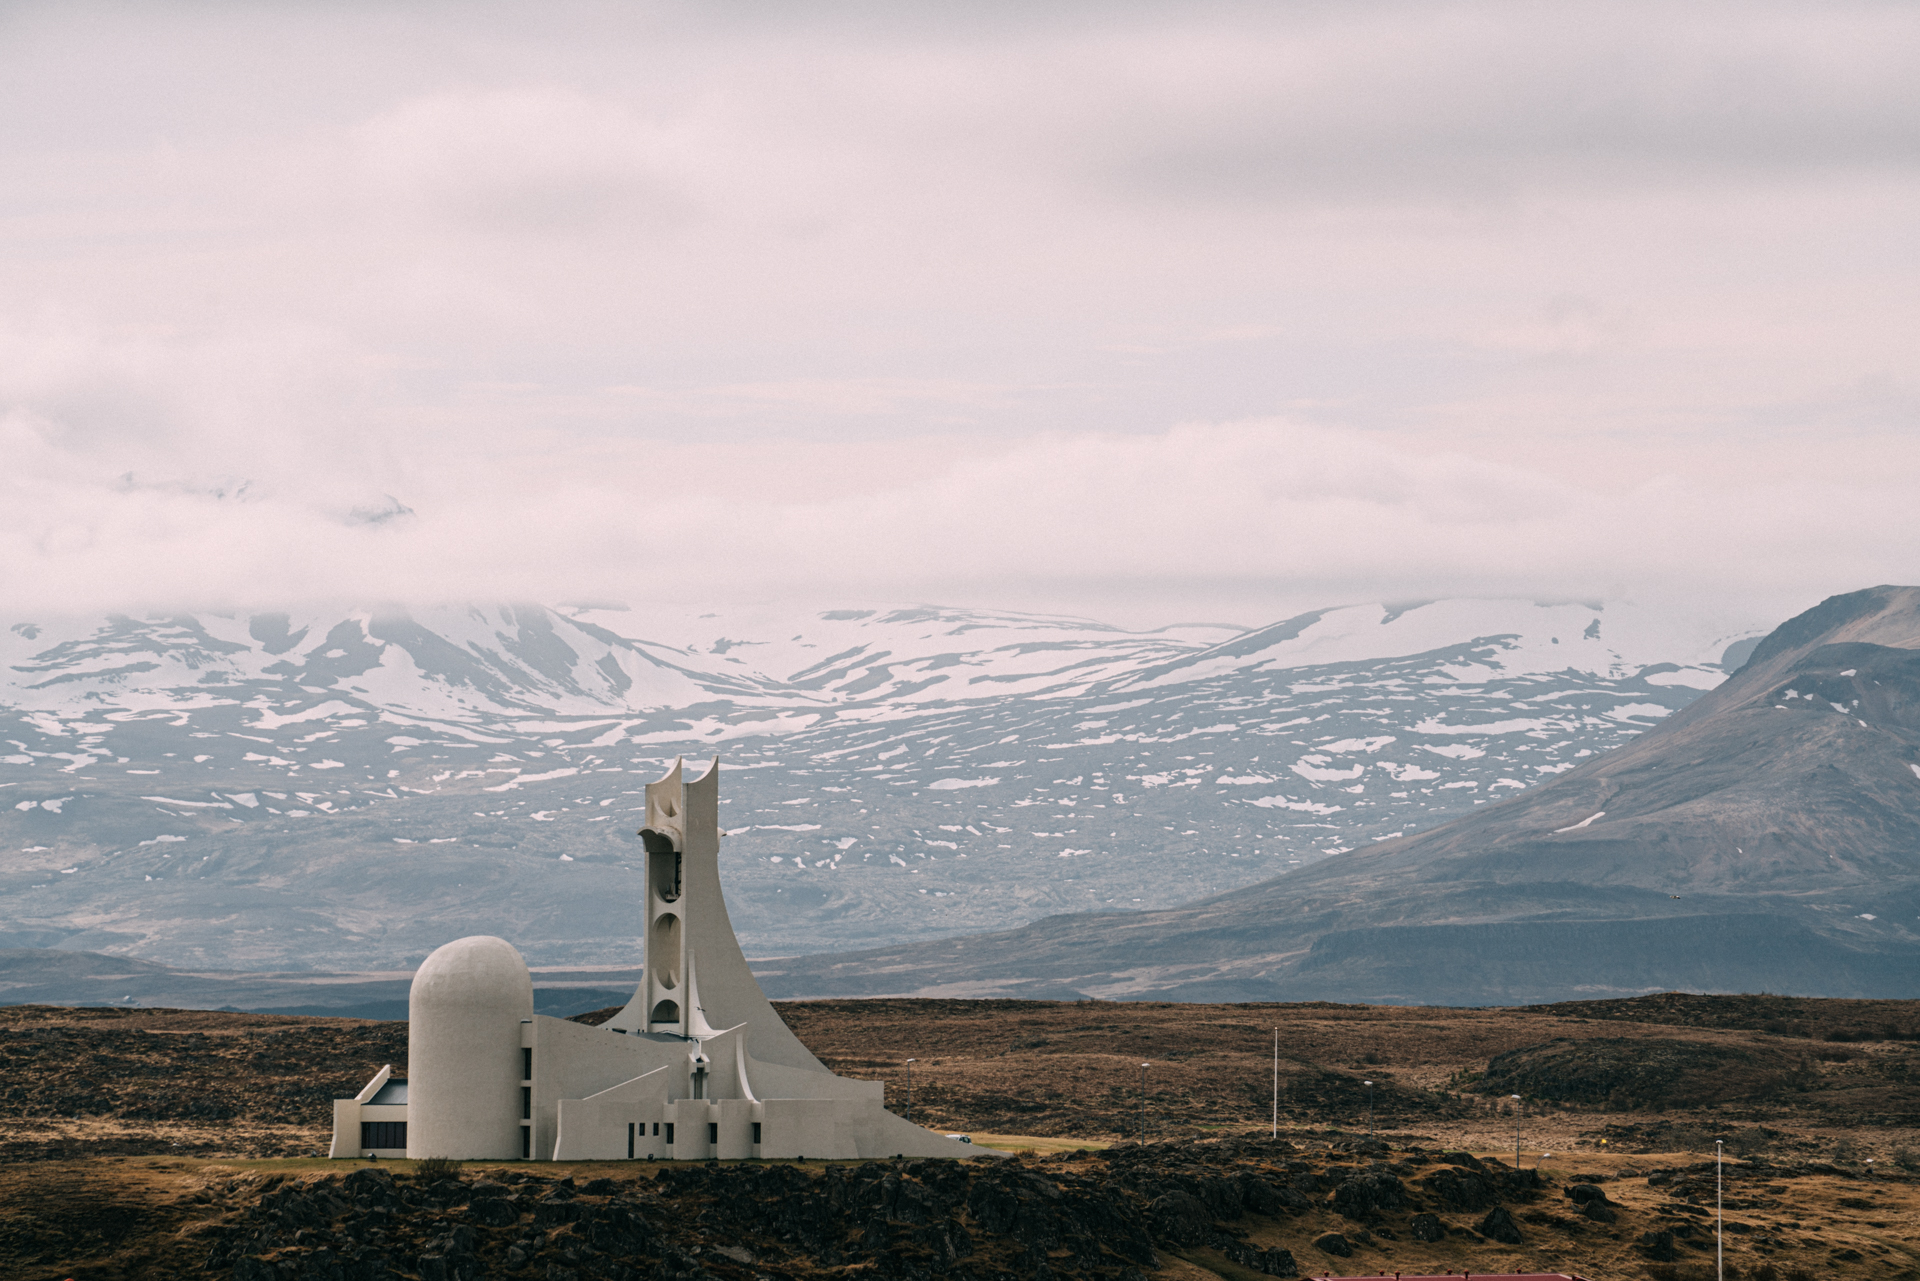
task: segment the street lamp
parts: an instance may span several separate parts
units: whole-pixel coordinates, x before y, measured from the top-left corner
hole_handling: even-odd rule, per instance
[[[905,1119],[911,1122],[912,1106],[912,1090],[911,1065],[918,1059],[910,1058],[905,1061],[906,1067],[906,1096]]]
[[[1374,1133],[1374,1112],[1373,1101],[1374,1083],[1371,1079],[1364,1081],[1367,1090],[1368,1117],[1369,1119],[1368,1134],[1371,1138]]]
[[[1139,1135],[1140,1141],[1144,1142],[1146,1130],[1146,1091],[1148,1062],[1142,1062],[1141,1068],[1140,1106],[1139,1121]]]
[[[1520,1131],[1521,1109],[1521,1095],[1514,1094],[1509,1097],[1515,1104],[1515,1137],[1514,1141],[1515,1167],[1516,1171],[1520,1169]]]

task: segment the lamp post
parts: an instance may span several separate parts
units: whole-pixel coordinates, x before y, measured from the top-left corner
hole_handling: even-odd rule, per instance
[[[1723,1191],[1722,1174],[1723,1141],[1716,1140],[1716,1281],[1724,1281]]]
[[[910,1058],[905,1061],[906,1071],[906,1096],[905,1119],[911,1122],[912,1108],[912,1090],[911,1065],[918,1059]]]
[[[1521,1095],[1514,1094],[1509,1097],[1515,1104],[1515,1137],[1514,1141],[1515,1169],[1520,1169],[1520,1143]]]
[[[1146,1131],[1146,1094],[1148,1062],[1142,1062],[1141,1068],[1140,1106],[1139,1119],[1139,1138],[1143,1143]]]
[[[1374,1109],[1373,1105],[1374,1083],[1371,1079],[1364,1081],[1367,1090],[1367,1101],[1369,1125],[1368,1130],[1369,1138],[1374,1135]]]
[[[1278,1070],[1279,1030],[1277,1025],[1274,1030],[1273,1056],[1272,1133],[1272,1137],[1277,1139],[1278,1083]]]

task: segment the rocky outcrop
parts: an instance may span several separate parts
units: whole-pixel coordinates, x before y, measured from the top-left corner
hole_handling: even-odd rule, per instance
[[[1294,1277],[1302,1270],[1293,1252],[1254,1237],[1298,1218],[1301,1243],[1330,1218],[1350,1225],[1311,1239],[1319,1253],[1343,1259],[1406,1235],[1425,1243],[1469,1230],[1425,1208],[1429,1197],[1484,1212],[1475,1230],[1492,1241],[1518,1242],[1519,1229],[1505,1203],[1539,1196],[1540,1176],[1457,1154],[1437,1159],[1428,1153],[1302,1151],[1279,1139],[1229,1139],[1133,1145],[1046,1160],[896,1161],[824,1166],[793,1163],[633,1164],[619,1176],[580,1181],[526,1168],[424,1168],[417,1175],[375,1166],[310,1181],[268,1180],[234,1215],[196,1227],[195,1237],[209,1243],[206,1268],[242,1281],[463,1281],[500,1276],[582,1281],[789,1275],[819,1269],[848,1270],[882,1281],[1027,1276],[1140,1281],[1169,1254],[1222,1259],[1259,1276]]]

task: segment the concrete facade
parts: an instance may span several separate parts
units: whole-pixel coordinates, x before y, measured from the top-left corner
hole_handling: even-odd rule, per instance
[[[430,955],[414,977],[409,1000],[409,1077],[407,1149],[408,1157],[444,1156],[459,1159],[513,1159],[522,1155],[519,1116],[523,1078],[522,1027],[534,1015],[531,975],[517,950],[499,938],[474,936],[447,943]]]
[[[415,976],[410,997],[409,1072],[403,1103],[394,1107],[390,1069],[383,1069],[355,1099],[335,1101],[334,1157],[400,1154],[361,1146],[362,1138],[392,1135],[370,1122],[405,1121],[405,1156],[534,1160],[939,1157],[983,1156],[982,1150],[913,1125],[883,1109],[883,1084],[836,1077],[794,1037],[759,989],[731,928],[719,879],[718,758],[701,777],[687,779],[681,761],[646,790],[642,902],[645,975],[625,1008],[600,1028],[533,1014],[531,978],[518,952],[502,939],[473,936],[435,950]]]

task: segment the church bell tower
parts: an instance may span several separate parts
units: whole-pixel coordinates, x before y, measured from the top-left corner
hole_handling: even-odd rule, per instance
[[[645,857],[645,964],[643,1016],[633,1030],[693,1037],[709,1030],[699,999],[694,959],[703,941],[698,936],[704,913],[690,911],[690,896],[698,889],[718,886],[719,829],[717,816],[719,763],[717,756],[700,778],[687,779],[681,760],[661,779],[646,786],[645,824],[639,833]]]

